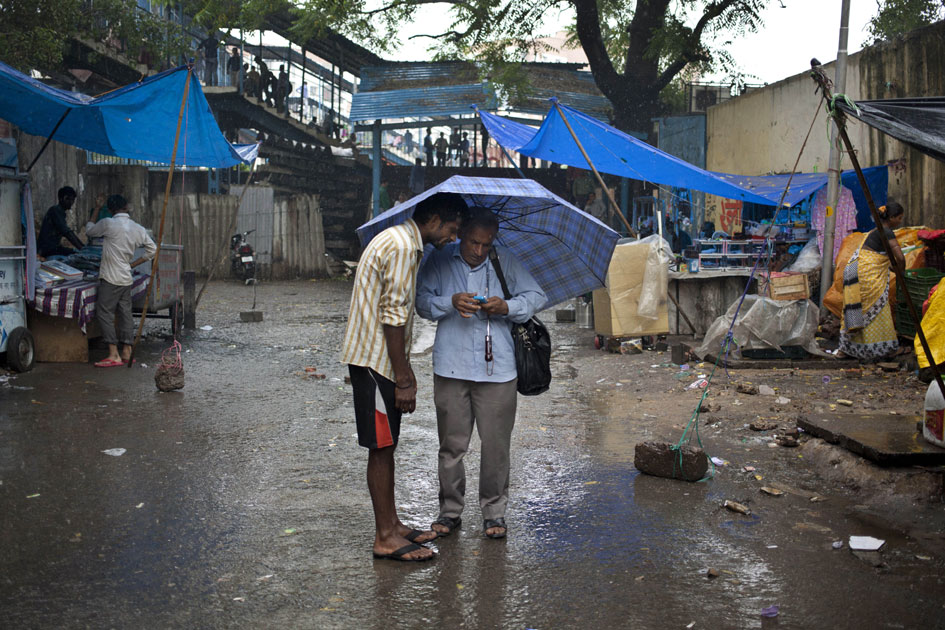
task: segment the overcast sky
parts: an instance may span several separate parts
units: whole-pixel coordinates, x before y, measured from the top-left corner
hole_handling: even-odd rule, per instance
[[[841,0],[781,0],[786,8],[780,8],[778,0],[771,0],[769,8],[763,14],[765,25],[758,33],[739,37],[728,47],[740,69],[749,83],[773,83],[782,79],[808,70],[811,57],[816,57],[824,63],[835,60],[838,46]],[[435,25],[449,23],[445,11],[436,5],[423,8],[424,18],[421,24],[408,25],[403,31],[404,44],[398,53],[384,56],[395,60],[410,61],[429,60],[430,56],[425,49],[429,41],[425,39],[408,40],[407,36],[418,33],[431,33]],[[867,38],[866,24],[877,11],[876,0],[851,0],[849,40],[848,52],[852,54],[860,49]],[[551,34],[569,21],[569,15],[563,14],[559,22],[546,25],[542,33]],[[721,80],[724,76],[712,77]]]

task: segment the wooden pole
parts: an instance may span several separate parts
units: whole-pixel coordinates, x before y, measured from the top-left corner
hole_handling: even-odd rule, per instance
[[[606,195],[614,212],[619,216],[628,230],[630,237],[636,237],[637,235],[625,216],[624,216],[616,202],[610,189],[606,186],[596,168],[592,162],[559,105],[555,100],[554,105],[559,114],[584,158],[590,167],[603,191]]]
[[[818,61],[814,58],[811,62],[812,68],[812,77],[819,86],[826,98],[840,136],[845,146],[872,215],[874,222],[880,231],[883,227],[883,223],[864,176],[853,146],[846,131],[846,117],[844,113],[833,107],[829,80]],[[913,320],[916,324],[916,332],[919,337],[920,343],[927,357],[935,379],[945,398],[945,383],[942,379],[937,363],[922,329],[920,317],[910,294],[906,286],[904,273],[894,256],[888,241],[885,237],[881,239],[887,256],[896,276],[898,286],[902,287],[906,302]]]
[[[152,267],[138,329],[134,340],[128,365],[129,369],[133,364],[134,354],[143,332],[143,328],[146,320],[152,286],[159,273],[159,260],[162,244],[166,218],[166,214],[176,161],[176,156],[179,143],[181,129],[191,82],[193,67],[188,68],[177,125],[175,139],[167,178],[157,241],[157,249],[153,258]]]
[[[29,173],[39,159],[42,154],[43,154],[61,125],[67,116],[72,111],[71,109],[67,109],[54,127],[52,131],[45,141],[40,150],[28,166],[25,172]]]
[[[677,311],[682,317],[692,331],[694,337],[696,336],[697,332],[695,327],[690,320],[686,314],[681,308],[680,304],[667,288],[667,295],[670,300],[674,305]]]

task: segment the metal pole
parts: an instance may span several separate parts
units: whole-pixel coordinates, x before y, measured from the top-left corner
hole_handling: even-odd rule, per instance
[[[304,111],[306,87],[305,79],[306,65],[306,58],[307,54],[304,45],[302,47],[302,76],[300,96],[299,115],[300,122],[304,122]]]
[[[374,121],[373,135],[372,158],[372,216],[377,216],[380,212],[381,161],[382,157],[381,142],[381,120],[379,119]]]
[[[478,166],[478,163],[476,159],[476,156],[478,152],[478,137],[479,123],[477,122],[473,127],[473,131],[474,137],[472,147],[472,164],[474,168]]]
[[[837,203],[839,199],[841,154],[838,135],[838,124],[835,119],[831,126],[831,138],[828,162],[828,185],[826,214],[824,224],[823,255],[820,294],[821,310],[825,308],[823,304],[826,294],[833,282],[834,245]],[[850,0],[842,0],[838,50],[834,85],[837,93],[844,93],[846,79]]]
[[[242,95],[244,92],[244,72],[243,68],[245,56],[245,43],[243,30],[241,26],[240,31],[240,67],[238,75],[238,94]]]

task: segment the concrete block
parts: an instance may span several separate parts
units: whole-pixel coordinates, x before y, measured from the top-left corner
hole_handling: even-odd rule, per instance
[[[648,441],[637,444],[635,448],[634,466],[643,473],[661,477],[680,479],[694,482],[703,478],[708,470],[708,459],[702,449],[688,445],[682,445],[678,451],[674,449],[675,444],[667,442]]]

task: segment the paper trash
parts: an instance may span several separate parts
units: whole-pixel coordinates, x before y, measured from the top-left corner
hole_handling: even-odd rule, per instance
[[[886,542],[883,540],[868,536],[850,536],[849,541],[849,546],[851,550],[858,551],[878,551]]]

